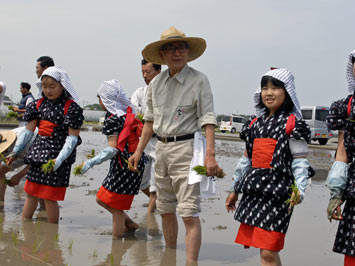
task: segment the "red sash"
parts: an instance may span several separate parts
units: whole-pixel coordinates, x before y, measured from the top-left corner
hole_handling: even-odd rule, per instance
[[[38,130],[38,135],[43,136],[51,136],[52,132],[53,132],[54,128],[58,126],[58,124],[56,124],[47,120],[41,120],[39,121]],[[74,100],[69,99],[67,100],[66,100],[64,108],[64,115],[67,115],[69,107],[73,101]],[[36,107],[37,111],[38,111],[44,99],[45,98],[42,98],[38,100]]]
[[[277,141],[276,139],[270,138],[257,138],[255,139],[254,139],[252,155],[252,167],[255,168],[272,168],[271,163],[275,149]]]
[[[141,136],[143,125],[141,121],[135,118],[135,114],[133,113],[132,112],[132,108],[129,106],[127,109],[126,118],[124,126],[118,138],[117,145],[117,149],[119,149],[122,153],[124,149],[127,142],[128,142],[128,152],[131,153],[135,152],[136,149],[138,145],[139,139],[140,135]]]

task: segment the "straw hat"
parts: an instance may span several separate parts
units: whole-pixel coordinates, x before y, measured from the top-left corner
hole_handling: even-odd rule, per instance
[[[160,56],[159,52],[161,47],[165,44],[170,42],[179,41],[186,41],[189,45],[188,62],[195,60],[203,54],[206,48],[206,42],[204,39],[196,37],[188,37],[181,31],[172,26],[161,34],[160,41],[153,42],[145,47],[142,52],[143,57],[149,62],[156,64],[164,65],[166,64]]]
[[[16,133],[12,131],[0,131],[0,153],[3,153],[7,151],[11,145],[15,143],[17,136],[16,138]]]

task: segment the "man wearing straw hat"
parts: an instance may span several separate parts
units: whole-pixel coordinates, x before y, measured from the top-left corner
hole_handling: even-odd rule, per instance
[[[217,163],[215,159],[214,136],[215,127],[217,123],[213,108],[213,99],[209,82],[204,74],[188,66],[187,62],[193,61],[202,55],[206,48],[206,43],[204,39],[195,37],[186,37],[184,33],[171,26],[170,28],[162,33],[160,40],[147,45],[142,52],[143,57],[149,62],[156,64],[167,65],[168,69],[156,76],[149,84],[147,99],[147,108],[144,118],[145,122],[142,135],[136,151],[129,160],[136,167],[143,151],[153,133],[157,134],[155,175],[157,188],[157,209],[162,217],[163,232],[167,248],[176,248],[178,227],[176,212],[182,217],[186,231],[185,241],[186,245],[186,258],[189,263],[197,260],[201,243],[201,227],[199,218],[200,206],[200,190],[199,183],[189,184],[189,174],[193,153],[194,133],[200,131],[203,127],[205,130],[207,143],[204,163],[207,169],[207,176],[217,175]]]

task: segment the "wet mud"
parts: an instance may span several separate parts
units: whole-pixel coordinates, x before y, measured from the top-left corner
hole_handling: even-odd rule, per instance
[[[127,214],[139,225],[139,229],[134,233],[127,234],[122,240],[112,239],[112,216],[96,203],[95,195],[109,168],[109,161],[88,171],[84,176],[71,176],[70,184],[64,201],[60,203],[60,220],[58,225],[47,224],[45,212],[37,210],[34,221],[21,221],[21,213],[26,195],[23,191],[23,181],[15,188],[7,188],[5,203],[0,204],[0,265],[151,265],[185,265],[185,248],[184,239],[185,231],[180,218],[179,222],[178,246],[176,250],[165,249],[161,226],[161,217],[157,214],[147,214],[146,204],[149,199],[142,193],[135,197],[132,208]],[[320,265],[325,266],[342,265],[344,257],[331,251],[337,227],[337,222],[329,223],[326,218],[326,209],[330,194],[325,186],[326,175],[333,161],[334,151],[311,149],[309,157],[316,174],[307,190],[304,202],[295,208],[285,243],[285,248],[280,254],[284,265],[294,266],[305,265],[315,266]],[[225,178],[216,180],[217,193],[213,198],[202,199],[201,207],[202,243],[198,265],[238,265],[243,266],[260,265],[259,250],[253,248],[247,249],[235,244],[234,241],[239,224],[235,221],[232,214],[225,211],[224,202],[232,181],[232,175],[236,162],[245,150],[243,142],[217,141],[216,148],[218,162],[226,174]],[[100,132],[87,131],[80,133],[84,143],[79,147],[76,165],[86,160],[86,156],[93,148],[97,153],[107,146],[105,138]]]

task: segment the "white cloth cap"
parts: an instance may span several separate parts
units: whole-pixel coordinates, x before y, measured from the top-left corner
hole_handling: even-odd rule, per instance
[[[53,66],[46,69],[45,69],[40,78],[36,83],[41,93],[42,89],[42,83],[41,81],[44,76],[49,76],[61,83],[65,90],[69,93],[71,97],[74,101],[78,102],[80,99],[77,93],[74,88],[72,83],[68,75],[64,69],[60,67]]]
[[[300,105],[296,95],[296,91],[294,81],[294,77],[292,73],[288,70],[279,68],[281,69],[275,69],[267,72],[262,76],[270,76],[278,80],[283,82],[285,86],[285,89],[289,95],[294,104],[294,109],[293,107],[292,113],[295,114],[298,119],[302,119],[302,115]],[[256,109],[256,117],[260,117],[267,111],[258,107],[257,107],[260,103],[261,99],[260,94],[261,96],[261,88],[260,88],[255,92],[254,97],[254,101]]]
[[[2,103],[5,95],[6,89],[6,84],[2,81],[0,81],[0,87],[1,85],[3,89],[1,93],[0,94],[0,106]]]
[[[121,116],[125,114],[128,106],[131,106],[134,113],[134,108],[129,99],[121,87],[120,83],[117,80],[113,79],[114,80],[104,81],[102,82],[98,91],[98,94],[102,102],[106,108],[110,113],[115,114],[118,116]]]
[[[346,76],[348,83],[348,89],[349,93],[353,94],[355,90],[355,79],[353,69],[353,65],[352,60],[353,56],[355,59],[355,50],[351,51],[351,52],[349,56],[349,60],[347,65]]]

